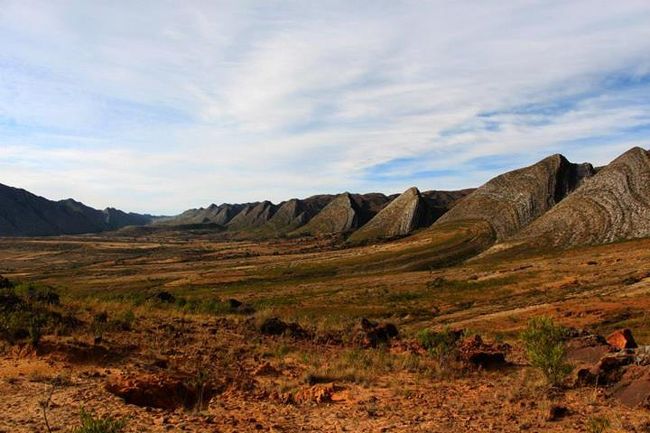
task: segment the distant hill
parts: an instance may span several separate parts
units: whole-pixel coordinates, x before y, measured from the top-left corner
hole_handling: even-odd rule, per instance
[[[557,204],[578,187],[585,179],[594,175],[595,171],[591,164],[575,164],[568,161],[564,156],[557,154],[548,157],[530,166],[505,173],[492,179],[461,200],[451,209],[437,220],[436,224],[476,220],[484,221],[490,224],[499,242],[513,235]]]
[[[570,247],[574,246],[606,243],[616,241],[650,236],[650,153],[642,148],[636,147],[621,155],[608,165],[599,170],[597,174],[584,183],[564,200],[515,236],[510,245]]]
[[[72,199],[57,201],[52,201],[33,194],[25,190],[0,184],[0,236],[43,236],[69,234],[94,233],[116,229],[130,225],[142,225],[150,223],[154,218],[153,216],[128,213],[112,208],[101,210],[94,209]]]
[[[534,164],[499,175],[477,188],[457,191],[419,191],[415,186],[398,195],[377,193],[359,194],[317,195],[302,199],[295,198],[276,204],[269,201],[237,204],[212,204],[206,208],[190,209],[174,217],[155,217],[124,212],[113,208],[97,210],[71,199],[52,201],[17,188],[0,185],[0,236],[32,236],[93,233],[119,229],[128,226],[149,226],[129,233],[187,233],[216,234],[233,239],[254,239],[290,236],[334,236],[346,238],[348,243],[355,244],[412,235],[419,246],[410,257],[421,267],[436,263],[450,263],[481,253],[486,255],[515,248],[566,247],[604,243],[634,238],[650,236],[650,152],[637,147],[629,150],[606,166],[595,168],[589,163],[572,163],[560,154],[551,155]]]
[[[428,191],[422,194],[416,187],[412,187],[390,202],[383,208],[366,224],[362,226],[349,237],[348,242],[355,243],[407,235],[416,230],[430,225],[453,206],[457,201],[474,190],[452,191]]]

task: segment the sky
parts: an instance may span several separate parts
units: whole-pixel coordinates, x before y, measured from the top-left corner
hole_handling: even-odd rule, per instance
[[[499,173],[532,163],[554,153],[562,153],[572,161],[605,164],[632,146],[650,147],[650,0],[498,1],[494,0],[412,1],[390,0],[128,1],[0,0],[0,183],[23,188],[51,199],[74,198],[97,208],[112,206],[131,211],[168,215],[212,203],[281,200],[320,193],[359,192],[398,193],[410,187],[447,190],[478,186]]]

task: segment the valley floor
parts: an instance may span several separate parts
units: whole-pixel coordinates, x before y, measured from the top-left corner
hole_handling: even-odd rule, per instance
[[[551,392],[527,362],[517,336],[532,316],[550,315],[563,325],[604,335],[623,326],[632,329],[639,345],[650,344],[650,239],[573,250],[520,253],[510,257],[477,258],[462,264],[412,271],[391,260],[427,246],[425,238],[416,236],[389,243],[342,249],[325,240],[281,240],[264,242],[218,241],[207,237],[129,238],[106,236],[0,240],[0,274],[12,280],[54,286],[62,296],[61,303],[81,321],[69,332],[44,336],[36,349],[27,344],[5,345],[0,360],[0,432],[46,432],[41,402],[52,396],[45,412],[52,431],[68,431],[79,423],[80,410],[127,419],[126,431],[221,431],[480,432],[591,432],[598,419],[607,419],[612,432],[650,432],[650,410],[622,405],[606,387],[571,387]],[[443,368],[416,343],[418,331],[447,327],[481,335],[488,343],[510,343],[509,365],[496,370]],[[377,348],[360,347],[353,338],[362,318],[397,325],[400,336]],[[299,324],[308,335],[262,335],[259,324],[272,317]],[[553,406],[566,407],[567,413],[553,420],[547,415]],[[105,311],[108,325],[97,331],[97,316]],[[166,409],[146,407],[141,400],[158,401]],[[132,400],[132,405],[115,395],[117,389]],[[179,385],[187,392],[175,400]],[[372,266],[378,260],[386,262],[384,267]]]

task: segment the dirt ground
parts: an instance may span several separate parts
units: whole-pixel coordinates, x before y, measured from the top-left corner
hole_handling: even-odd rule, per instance
[[[14,281],[53,286],[61,295],[62,308],[78,317],[80,323],[68,333],[45,335],[35,349],[29,343],[4,344],[0,361],[0,432],[44,432],[46,416],[52,431],[68,431],[79,424],[80,410],[127,420],[125,431],[268,432],[450,432],[592,432],[597,419],[606,419],[612,432],[650,432],[650,409],[626,406],[612,397],[606,387],[569,387],[551,391],[527,361],[517,336],[532,316],[552,315],[559,324],[602,334],[624,327],[631,328],[640,346],[650,344],[650,239],[563,251],[532,252],[514,257],[480,258],[448,267],[414,271],[387,266],[382,269],[365,266],[377,257],[398,256],[418,242],[417,236],[383,244],[341,249],[328,240],[299,239],[258,242],[212,240],[208,237],[125,237],[108,235],[53,238],[0,240],[0,274]],[[415,342],[420,329],[464,328],[468,335],[479,334],[489,343],[509,342],[508,365],[494,370],[443,368]],[[400,336],[379,347],[358,346],[353,337],[361,317],[398,326]],[[262,335],[259,324],[272,317],[296,323],[309,335]],[[100,312],[110,320],[130,314],[128,326],[108,326],[99,333],[92,326]],[[567,410],[561,417],[548,417],[553,405]],[[237,299],[246,309],[227,309],[229,299]],[[114,392],[131,388],[130,404]],[[163,292],[173,295],[174,303],[154,298]],[[150,407],[141,400],[154,401],[165,408]]]

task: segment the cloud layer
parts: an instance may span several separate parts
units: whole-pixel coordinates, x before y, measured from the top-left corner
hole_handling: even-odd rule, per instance
[[[113,2],[0,0],[0,181],[53,198],[74,197],[99,208],[109,205],[135,211],[171,213],[213,202],[275,200],[344,190],[398,192],[414,184],[424,189],[449,189],[474,186],[503,171],[560,151],[574,160],[603,164],[634,144],[650,148],[650,4],[646,1],[624,0],[613,7],[609,1],[349,1]]]

